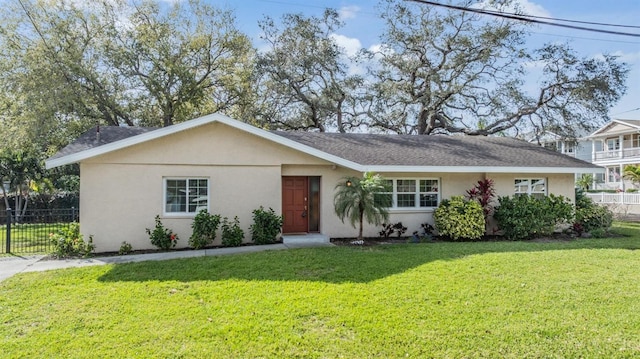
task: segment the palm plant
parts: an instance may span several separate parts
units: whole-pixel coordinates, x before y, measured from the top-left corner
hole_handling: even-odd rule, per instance
[[[624,172],[623,174],[624,178],[630,180],[634,185],[640,183],[640,165],[628,165],[624,167]]]
[[[594,181],[594,176],[591,174],[582,174],[576,181],[576,185],[580,188],[585,191],[588,191],[592,185]]]
[[[354,229],[359,222],[359,229],[358,240],[363,240],[363,223],[366,218],[367,223],[378,225],[388,221],[389,215],[388,209],[391,205],[391,196],[383,193],[392,191],[386,184],[385,180],[379,175],[367,172],[362,178],[352,177],[345,178],[335,186],[336,191],[334,198],[334,202],[335,212],[344,224],[344,221],[347,217]]]

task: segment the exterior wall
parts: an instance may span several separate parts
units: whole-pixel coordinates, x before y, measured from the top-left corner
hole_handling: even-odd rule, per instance
[[[144,228],[153,228],[155,216],[159,214],[165,227],[170,228],[179,235],[178,248],[188,246],[188,240],[192,232],[191,227],[194,215],[186,216],[162,215],[164,202],[163,177],[209,177],[210,195],[210,212],[231,218],[237,215],[245,235],[245,241],[250,239],[249,226],[252,220],[252,211],[260,206],[273,208],[277,213],[281,213],[281,163],[321,164],[330,170],[332,165],[324,161],[218,123],[193,130],[176,134],[97,157],[81,163],[80,206],[81,230],[85,238],[92,236],[99,252],[117,251],[124,240],[130,243],[134,249],[153,248]],[[214,244],[220,244],[219,233]]]
[[[252,221],[252,211],[260,206],[271,207],[278,213],[282,212],[281,176],[319,176],[321,186],[320,213],[320,232],[332,238],[355,237],[358,231],[348,222],[344,223],[335,215],[333,201],[336,184],[347,176],[360,176],[361,174],[219,123],[214,123],[200,128],[175,134],[81,162],[81,229],[85,238],[92,236],[99,252],[117,251],[124,240],[136,249],[153,248],[145,231],[154,226],[154,217],[159,214],[165,226],[179,235],[178,247],[187,247],[194,215],[163,215],[164,177],[205,177],[209,179],[209,200],[210,212],[231,218],[238,215],[246,240],[250,240],[249,226]],[[574,200],[574,174],[522,175],[512,174],[456,173],[384,173],[383,177],[403,179],[440,178],[440,200],[463,194],[479,180],[487,177],[494,179],[498,196],[514,195],[514,178],[545,177],[549,193],[561,194]],[[389,221],[395,223],[401,221],[407,228],[407,236],[419,229],[422,223],[433,223],[433,209],[393,209]],[[377,237],[381,227],[365,224],[365,237]],[[219,232],[214,245],[220,244]]]

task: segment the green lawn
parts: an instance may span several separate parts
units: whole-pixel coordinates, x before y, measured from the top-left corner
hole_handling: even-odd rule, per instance
[[[625,237],[546,243],[502,242],[405,244],[362,248],[340,247],[292,250],[241,255],[127,264],[22,274],[0,283],[0,357],[149,358],[461,358],[465,357],[518,358],[639,358],[640,352],[640,225],[626,224],[616,227]]]

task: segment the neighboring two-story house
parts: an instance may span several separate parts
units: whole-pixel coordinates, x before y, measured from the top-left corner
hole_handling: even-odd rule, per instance
[[[577,138],[568,138],[549,131],[547,131],[540,136],[535,137],[531,135],[524,136],[529,143],[537,143],[543,147],[549,149],[559,152],[568,156],[588,162],[592,162],[592,141],[586,138],[586,134]],[[593,174],[595,182],[592,188],[597,188],[597,184],[602,183],[604,175],[601,173],[592,173],[587,172],[583,173],[576,173],[575,176],[576,180],[584,174]]]
[[[624,179],[624,168],[628,165],[635,165],[640,164],[640,120],[626,120],[616,119],[611,121],[585,138],[583,138],[591,143],[591,157],[590,162],[606,169],[604,177],[597,187],[603,189],[616,189],[625,190],[630,188],[634,188],[634,184],[629,181]]]

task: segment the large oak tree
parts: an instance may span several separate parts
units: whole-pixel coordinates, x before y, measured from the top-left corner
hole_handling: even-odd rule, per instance
[[[381,16],[386,25],[381,38],[381,51],[369,53],[370,60],[377,62],[372,71],[373,81],[372,92],[376,102],[374,110],[369,112],[371,126],[394,132],[422,134],[447,133],[463,133],[469,135],[490,135],[515,129],[531,131],[552,130],[559,134],[571,136],[581,128],[588,129],[606,119],[608,110],[624,93],[627,67],[613,56],[604,55],[600,58],[579,56],[567,45],[550,44],[529,52],[527,45],[528,28],[520,22],[455,10],[445,10],[432,6],[404,1],[382,0],[381,5]],[[524,80],[530,73],[531,68],[541,69],[537,91],[527,91]],[[509,6],[511,1],[490,1],[493,6]],[[467,7],[477,5],[478,1],[464,1],[461,5]]]

